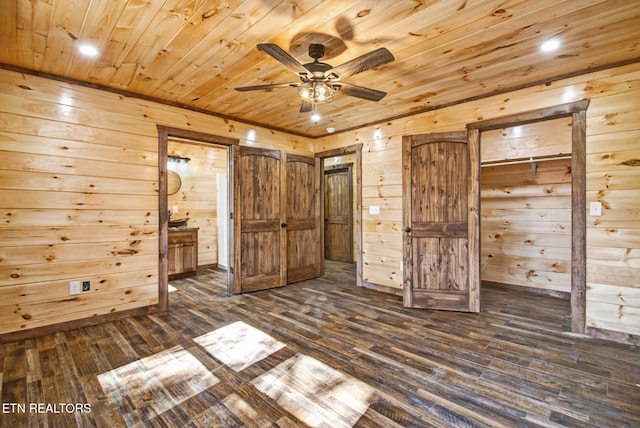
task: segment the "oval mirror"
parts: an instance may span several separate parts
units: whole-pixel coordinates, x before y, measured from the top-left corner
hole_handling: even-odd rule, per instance
[[[172,195],[176,193],[180,190],[181,186],[181,178],[179,174],[175,171],[169,170],[167,173],[167,191],[168,195]]]

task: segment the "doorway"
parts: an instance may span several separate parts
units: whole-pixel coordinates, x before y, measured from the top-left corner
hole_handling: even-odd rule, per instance
[[[475,122],[467,125],[468,130],[475,130],[481,133],[494,130],[563,118],[570,118],[571,140],[571,155],[570,159],[571,179],[571,278],[570,282],[571,304],[571,327],[573,332],[580,333],[585,333],[586,307],[586,155],[586,110],[589,104],[589,100],[580,101],[503,117]]]
[[[228,266],[226,256],[226,247],[220,252],[219,243],[227,242],[228,233],[226,207],[227,191],[226,187],[228,147],[191,140],[168,137],[168,208],[169,222],[168,272],[170,279],[196,275],[199,268],[216,268],[223,266]]]
[[[178,215],[184,219],[190,211],[181,212],[179,204],[177,209],[178,213],[174,213],[173,205],[169,206],[169,184],[174,192],[176,185],[176,178],[174,173],[170,184],[168,171],[169,151],[169,139],[188,142],[195,147],[218,147],[224,149],[223,162],[228,172],[232,171],[232,162],[233,148],[239,144],[239,140],[229,138],[160,125],[157,125],[158,133],[158,215],[159,229],[158,298],[158,310],[169,310],[169,289],[168,272],[169,268],[168,251],[169,219],[169,211]],[[231,237],[233,229],[233,219],[228,215],[228,249],[227,254],[233,254],[233,241]],[[226,191],[227,195],[233,195],[233,174],[227,173]],[[227,283],[233,284],[233,265],[231,260],[228,260]],[[188,156],[177,156],[173,159],[186,163],[190,161]],[[229,197],[227,206],[228,212],[233,212],[233,200]],[[206,165],[200,169],[206,171],[208,167]],[[210,190],[215,194],[215,187]],[[213,254],[218,251],[212,250]]]
[[[362,144],[315,153],[315,156],[321,160],[321,170],[329,173],[329,178],[340,178],[330,184],[336,184],[340,180],[345,187],[347,182],[350,183],[351,189],[346,191],[351,198],[350,210],[352,214],[351,224],[350,243],[341,244],[348,248],[350,244],[350,249],[340,251],[345,259],[349,257],[351,261],[335,263],[355,263],[356,281],[357,286],[363,286],[362,273],[362,188],[361,183],[362,171],[361,167],[362,151]],[[326,198],[331,195],[332,189],[327,196],[327,184],[325,178],[322,181],[321,197],[322,211],[325,215],[322,230],[322,237],[319,243],[324,253],[325,242],[327,234],[331,237],[339,227],[349,230],[348,224],[338,226],[337,222],[332,221],[327,229],[328,218],[326,208]],[[351,171],[351,181],[346,178],[349,167]],[[342,176],[332,174],[341,174],[346,173]],[[348,203],[343,203],[343,208]],[[345,255],[349,252],[350,256]]]
[[[571,210],[572,206],[571,171],[571,116],[486,131],[480,133],[481,145],[481,259],[482,283],[513,287],[524,287],[533,292],[569,299],[571,291]]]
[[[331,166],[324,166],[324,256],[326,260],[337,261],[352,263],[354,259],[353,254],[353,210],[353,187],[352,164],[339,164]]]

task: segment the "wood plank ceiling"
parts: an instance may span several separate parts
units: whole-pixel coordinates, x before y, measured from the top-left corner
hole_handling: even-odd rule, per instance
[[[606,66],[640,60],[640,9],[636,0],[369,0],[365,1],[315,0],[0,0],[0,66],[85,82],[277,129],[312,137],[326,135],[328,126],[339,132],[502,91]],[[300,102],[295,88],[282,88],[271,91],[237,92],[233,87],[285,82],[298,82],[297,76],[255,46],[260,43],[276,43],[302,63],[311,62],[307,54],[309,43],[325,43],[328,54],[321,60],[335,66],[380,47],[387,47],[397,59],[393,62],[348,78],[344,81],[389,93],[379,103],[337,94],[332,102],[318,105],[322,118],[317,125],[310,122],[309,113],[299,113]],[[541,52],[540,44],[552,37],[560,40],[560,47],[552,53]],[[95,57],[84,57],[77,49],[83,44],[92,44],[100,53]]]

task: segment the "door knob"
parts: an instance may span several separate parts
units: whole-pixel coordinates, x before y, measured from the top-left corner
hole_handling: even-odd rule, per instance
[[[408,233],[412,230],[411,229],[410,227],[405,227],[404,231]]]

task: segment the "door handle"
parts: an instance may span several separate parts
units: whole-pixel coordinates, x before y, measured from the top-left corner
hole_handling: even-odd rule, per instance
[[[281,223],[281,227],[284,228],[288,227],[287,226],[287,224],[285,223]]]
[[[404,230],[405,232],[409,233],[411,230],[411,228],[409,227],[405,227]]]

